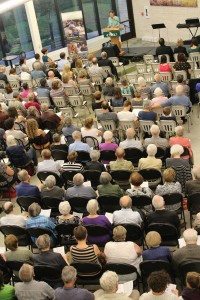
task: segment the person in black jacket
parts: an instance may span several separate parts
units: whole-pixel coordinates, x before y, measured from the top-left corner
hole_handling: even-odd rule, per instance
[[[0,80],[2,80],[6,83],[4,84],[8,84],[9,83],[8,80],[7,76],[5,75],[6,69],[4,65],[0,65]]]
[[[117,81],[119,79],[118,76],[117,70],[112,61],[107,57],[107,54],[104,50],[101,54],[101,58],[102,59],[98,60],[98,64],[100,67],[105,66],[109,66],[111,69],[112,74],[109,74],[109,76],[113,74],[115,76],[116,76]]]
[[[179,53],[184,53],[187,58],[188,58],[188,54],[186,49],[183,45],[183,40],[182,39],[178,39],[176,45],[178,46],[174,48],[174,54]]]
[[[155,54],[157,58],[160,55],[168,54],[170,57],[170,61],[173,62],[174,62],[173,52],[171,47],[170,46],[166,46],[165,44],[165,40],[162,38],[160,38],[159,41],[160,46],[156,48],[156,52]]]

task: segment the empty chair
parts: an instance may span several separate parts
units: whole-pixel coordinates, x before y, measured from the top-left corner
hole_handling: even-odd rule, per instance
[[[159,73],[159,68],[160,64],[158,63],[152,63],[151,66],[154,73]]]
[[[73,87],[69,86],[68,87],[64,87],[65,91],[69,94],[67,95],[70,96],[77,95],[78,94],[77,91],[76,87],[72,86]]]
[[[188,114],[186,110],[188,108],[185,106],[178,105],[176,106],[172,105],[171,107],[173,115],[178,119],[183,118],[181,117],[185,117],[187,119],[188,131],[189,133],[190,131],[190,122],[192,126],[192,123],[193,125],[192,119],[189,112]]]
[[[128,75],[127,73],[127,78],[130,84],[136,84],[137,83],[138,75],[134,73],[132,74],[133,73],[129,73]]]
[[[112,132],[116,130],[116,125],[114,121],[112,120],[101,120],[100,122],[102,126],[104,131],[110,131]]]
[[[166,135],[169,139],[169,137],[174,135],[175,133],[176,122],[173,120],[160,120],[160,123],[161,129],[164,133],[165,132]]]
[[[136,69],[138,73],[138,74],[142,74],[147,72],[147,68],[146,64],[136,64]]]
[[[147,55],[149,54],[145,55],[144,54],[143,59],[146,64],[150,64],[154,63],[154,56],[152,55]]]
[[[195,69],[193,70],[194,74],[194,78],[198,79],[199,77],[200,79],[200,69]]]
[[[77,96],[69,96],[69,100],[70,104],[75,111],[77,107],[78,108],[83,108],[84,110],[87,109],[87,110],[90,115],[90,111],[87,105],[87,102],[85,101],[83,101],[82,97],[79,95],[75,95]]]
[[[120,62],[118,57],[109,57],[109,58],[112,62],[115,67],[117,68],[122,67],[124,72],[125,75],[126,73],[125,69],[123,63],[124,62]]]
[[[196,64],[200,62],[200,53],[198,52],[191,52],[193,53],[189,53],[189,59],[194,62],[195,62],[196,67],[197,65]]]
[[[38,97],[38,99],[37,97],[38,101],[41,105],[44,104],[46,104],[49,108],[51,105],[50,101],[48,97]]]
[[[150,83],[154,81],[154,73],[144,73],[143,76],[147,83]]]
[[[9,83],[11,87],[13,90],[14,91],[18,92],[20,88],[20,85],[18,80],[10,80]]]

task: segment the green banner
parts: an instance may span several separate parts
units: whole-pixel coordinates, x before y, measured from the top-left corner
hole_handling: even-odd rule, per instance
[[[109,37],[116,36],[116,37],[120,36],[120,31],[118,30],[114,30],[116,31],[107,31],[103,32],[104,37]]]

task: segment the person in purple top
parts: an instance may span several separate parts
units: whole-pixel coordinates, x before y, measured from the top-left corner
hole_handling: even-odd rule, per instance
[[[85,289],[80,288],[76,288],[75,285],[76,281],[77,273],[76,269],[72,266],[67,266],[63,268],[62,272],[62,276],[61,276],[64,283],[64,285],[62,288],[60,287],[55,290],[55,300],[64,300],[68,299],[79,300],[93,300],[95,299],[94,294]]]
[[[98,215],[97,212],[99,210],[99,206],[97,201],[96,199],[92,199],[88,201],[87,206],[86,208],[89,214],[88,216],[83,218],[83,225],[99,225],[104,227],[108,229],[108,234],[107,234],[100,236],[94,236],[88,235],[88,239],[89,243],[94,244],[100,244],[104,245],[111,240],[112,232],[112,226],[110,222],[105,215]]]
[[[115,151],[118,147],[118,145],[114,143],[112,143],[113,135],[111,131],[105,131],[103,135],[103,140],[104,138],[105,142],[100,144],[99,146],[99,150],[102,151],[106,150],[110,150],[115,152]],[[107,164],[111,161],[102,161],[102,163]]]

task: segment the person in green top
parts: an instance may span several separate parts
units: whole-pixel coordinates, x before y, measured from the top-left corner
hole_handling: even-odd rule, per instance
[[[110,10],[109,13],[108,23],[108,27],[118,27],[120,26],[119,17],[117,16],[115,16],[115,12],[112,10]]]
[[[3,300],[10,300],[14,299],[15,295],[15,291],[13,286],[9,285],[4,285],[3,277],[3,273],[4,272],[0,271],[0,299]]]
[[[195,52],[200,52],[200,45],[199,47],[197,38],[193,37],[191,41],[191,45],[190,46],[187,50],[188,54]]]

